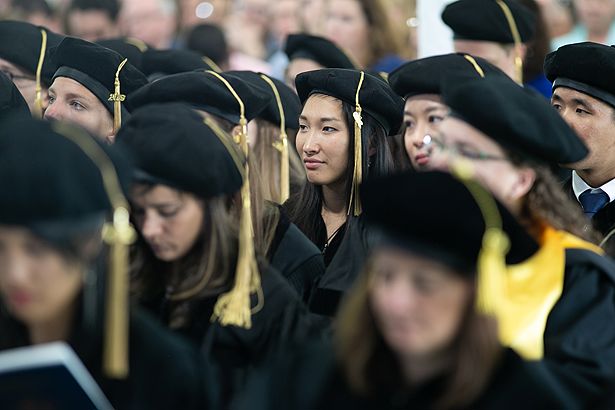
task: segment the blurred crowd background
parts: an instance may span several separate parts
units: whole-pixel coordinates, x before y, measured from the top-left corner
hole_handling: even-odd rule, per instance
[[[0,16],[45,26],[54,31],[79,37],[92,41],[121,36],[136,38],[155,48],[185,48],[194,50],[211,59],[223,69],[260,71],[281,79],[287,62],[286,55],[282,52],[286,37],[292,33],[303,32],[323,36],[333,41],[350,55],[358,67],[375,71],[391,71],[403,61],[417,58],[417,34],[421,19],[417,17],[417,2],[429,0],[84,0],[0,0]],[[540,26],[526,61],[527,70],[540,70],[545,53],[562,44],[588,40],[606,44],[615,44],[615,0],[518,0],[541,13]],[[531,60],[535,60],[537,68],[532,66]]]

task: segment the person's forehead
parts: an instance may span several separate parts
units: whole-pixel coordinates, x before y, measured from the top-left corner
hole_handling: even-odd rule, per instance
[[[94,99],[98,98],[86,87],[77,81],[71,78],[65,77],[56,77],[53,82],[50,88],[54,93],[59,94],[76,94],[87,98]]]
[[[558,97],[564,100],[581,100],[590,104],[595,105],[601,105],[610,106],[602,101],[590,95],[574,89],[569,87],[561,86],[556,88],[553,92],[553,97]]]
[[[412,111],[418,109],[422,109],[430,107],[444,108],[448,108],[443,102],[442,97],[437,94],[420,94],[408,98],[405,103],[405,111]]]

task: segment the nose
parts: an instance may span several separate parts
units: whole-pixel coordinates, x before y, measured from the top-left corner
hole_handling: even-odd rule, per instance
[[[26,264],[18,258],[11,258],[9,257],[2,269],[2,275],[7,284],[14,286],[18,286],[27,282],[27,276],[28,276]]]
[[[159,218],[146,212],[146,213],[143,217],[141,232],[143,236],[148,242],[154,240],[161,235],[163,231],[162,222]]]
[[[54,104],[48,104],[44,112],[44,119],[51,120],[62,120],[64,117],[64,115],[61,108],[60,109],[60,104],[56,103],[52,103]]]
[[[309,131],[305,134],[305,139],[303,145],[302,150],[306,155],[310,156],[315,154],[319,152],[320,147],[316,140],[316,137],[313,132]]]

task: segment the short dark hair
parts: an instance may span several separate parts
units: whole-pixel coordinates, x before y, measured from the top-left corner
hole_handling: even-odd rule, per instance
[[[102,11],[106,13],[112,21],[116,22],[120,9],[120,4],[118,0],[72,0],[67,8],[66,15],[70,14],[73,11],[79,10],[80,11],[86,11],[93,10]]]
[[[187,48],[209,58],[214,61],[217,65],[222,66],[228,63],[229,53],[225,36],[223,31],[217,25],[211,24],[202,24],[194,27],[188,32],[186,42]]]

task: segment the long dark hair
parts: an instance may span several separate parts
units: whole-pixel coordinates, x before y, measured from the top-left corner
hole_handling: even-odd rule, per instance
[[[387,139],[387,133],[383,126],[367,113],[363,111],[362,144],[363,175],[365,179],[387,175],[393,172],[394,166]],[[307,182],[301,191],[294,195],[284,204],[291,220],[298,226],[309,239],[316,243],[321,236],[323,227],[320,223],[322,204],[322,188],[311,183]],[[345,175],[345,188],[346,206],[348,206],[349,196],[351,191],[354,166],[354,151],[355,147],[353,135],[354,123],[353,114],[356,108],[345,101],[341,101],[344,121],[349,131],[349,148],[348,163]],[[373,155],[369,156],[370,149],[374,151]],[[326,98],[335,98],[330,96]]]

